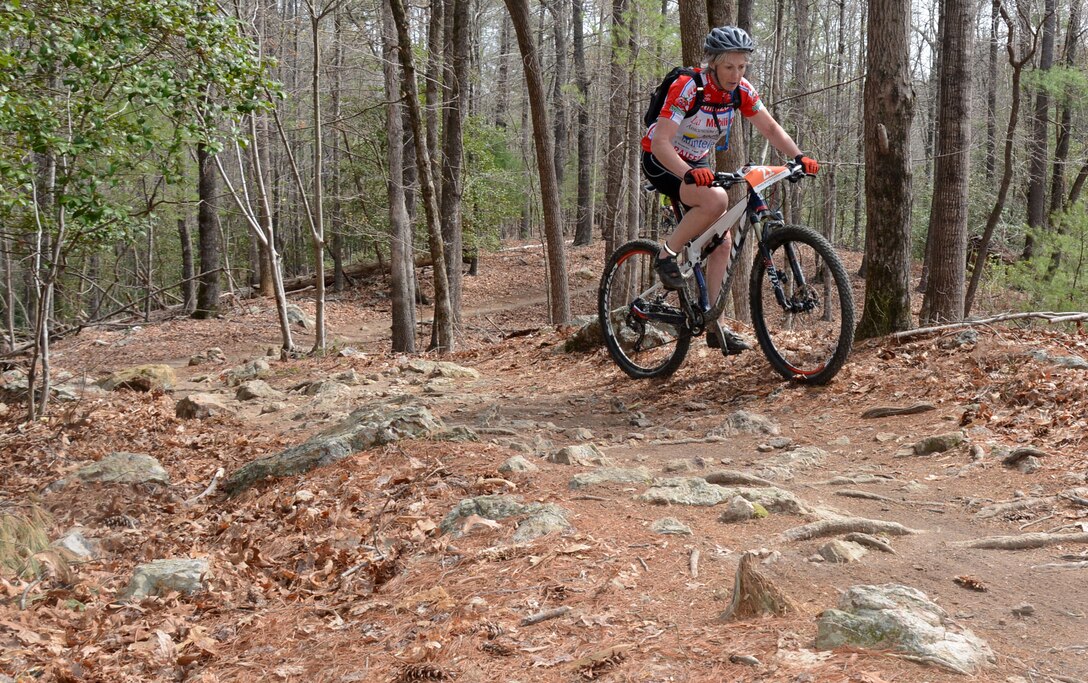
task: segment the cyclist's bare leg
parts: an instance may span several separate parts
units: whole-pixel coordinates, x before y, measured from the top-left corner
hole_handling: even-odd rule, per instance
[[[715,187],[703,187],[685,184],[680,187],[681,202],[690,207],[674,231],[665,239],[665,244],[675,252],[679,252],[686,243],[702,234],[713,222],[725,212],[729,205],[727,192],[723,188]],[[669,255],[663,248],[658,255],[663,258]]]

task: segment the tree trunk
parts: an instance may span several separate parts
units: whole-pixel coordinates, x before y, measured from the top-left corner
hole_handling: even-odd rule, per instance
[[[197,163],[199,172],[198,193],[199,198],[198,219],[198,251],[200,263],[200,273],[196,304],[192,316],[200,320],[218,316],[221,244],[217,221],[217,195],[215,170],[211,155],[205,145],[201,144],[197,146]]]
[[[181,246],[182,268],[180,290],[183,311],[187,314],[191,313],[195,304],[195,292],[194,269],[190,231],[186,221],[184,217],[176,219]]]
[[[1066,95],[1058,125],[1056,140],[1055,156],[1053,164],[1049,213],[1053,216],[1063,211],[1065,207],[1066,190],[1064,169],[1068,162],[1072,138],[1073,94],[1069,88]],[[1075,70],[1076,54],[1080,32],[1080,20],[1081,0],[1073,0],[1071,4],[1062,61],[1065,67],[1071,71]]]
[[[1040,87],[1037,93],[1034,113],[1032,121],[1032,134],[1028,142],[1029,161],[1028,174],[1027,219],[1029,230],[1025,237],[1024,258],[1031,259],[1034,254],[1034,238],[1029,229],[1043,229],[1047,226],[1046,205],[1046,170],[1048,158],[1049,96],[1046,87]],[[1056,0],[1044,0],[1044,17],[1039,59],[1038,72],[1044,76],[1053,65],[1056,24]]]
[[[451,26],[447,63],[444,106],[442,172],[442,188],[440,198],[443,237],[449,285],[450,306],[455,325],[460,321],[462,292],[463,228],[463,210],[462,203],[464,166],[463,117],[467,111],[466,98],[468,90],[469,4],[464,1],[450,3],[448,21]]]
[[[701,63],[703,52],[703,42],[709,30],[706,0],[679,0],[679,12],[682,64],[686,66],[697,66]]]
[[[431,163],[431,176],[437,183],[434,189],[436,202],[441,203],[441,186],[437,184],[442,172],[439,155],[441,144],[439,137],[440,103],[444,72],[443,62],[445,37],[445,11],[448,0],[430,0],[430,16],[427,33],[427,47],[428,53],[424,89],[427,149],[433,153],[433,159],[419,159],[418,163]]]
[[[569,292],[559,195],[554,166],[554,157],[547,118],[545,93],[540,63],[530,30],[530,14],[527,0],[505,0],[520,47],[529,95],[540,184],[547,257],[550,294],[550,320],[552,324],[566,324],[570,318]]]
[[[402,105],[397,101],[400,86],[395,66],[396,52],[396,33],[388,3],[382,3],[383,60],[382,69],[387,103],[386,107],[387,155],[390,181],[386,183],[390,218],[390,297],[392,312],[392,352],[416,352],[415,338],[416,316],[415,302],[414,261],[411,227],[406,206],[403,186],[394,180],[403,177],[403,147],[399,142],[402,138]]]
[[[573,41],[576,84],[579,92],[579,98],[577,104],[577,170],[578,174],[577,191],[576,225],[574,241],[575,246],[588,245],[592,240],[592,169],[594,165],[594,154],[589,113],[589,81],[585,58],[584,35],[584,17],[583,0],[573,0]]]
[[[941,14],[942,55],[938,98],[940,102],[933,199],[929,225],[929,237],[932,247],[927,257],[930,263],[920,322],[926,324],[962,320],[964,311],[966,250],[968,226],[968,188],[970,157],[970,59],[972,47],[972,5],[969,0],[943,0]]]
[[[910,291],[910,223],[911,177],[909,142],[913,105],[909,73],[909,32],[910,4],[908,0],[871,0],[868,7],[867,77],[864,92],[865,115],[866,213],[867,217],[866,252],[868,258],[864,308],[857,332],[859,340],[907,329],[911,326]]]
[[[343,87],[344,61],[343,33],[342,29],[343,19],[343,10],[338,6],[334,11],[334,32],[333,85],[331,93],[331,115],[334,127],[331,133],[332,144],[330,148],[331,180],[333,197],[331,211],[331,254],[333,262],[334,276],[333,291],[342,292],[346,285],[344,270],[345,249],[341,200],[340,148],[336,141],[336,127],[340,126],[341,110],[341,94]]]
[[[314,164],[312,177],[313,187],[311,242],[316,282],[315,291],[315,339],[312,351],[317,354],[324,353],[326,346],[325,321],[324,250],[325,246],[324,223],[323,161],[324,151],[323,137],[324,133],[320,95],[321,82],[320,78],[322,57],[319,31],[322,15],[316,14],[316,8],[310,6],[313,57],[311,87],[313,115],[313,148]],[[300,187],[300,192],[305,191]]]
[[[415,141],[417,164],[427,223],[430,249],[433,261],[435,303],[434,308],[434,325],[438,330],[436,350],[443,354],[454,350],[454,328],[449,296],[448,280],[445,265],[444,246],[440,229],[438,204],[434,189],[429,151],[423,129],[424,125],[416,85],[416,76],[408,30],[408,23],[402,0],[389,0],[390,7],[398,38],[398,55],[403,73],[401,87]]]
[[[985,161],[986,179],[994,178],[996,174],[997,124],[997,112],[996,107],[997,97],[998,63],[999,40],[998,31],[1000,19],[999,6],[1001,0],[992,0],[991,7],[991,16],[987,87],[986,152]]]
[[[565,94],[563,89],[568,85],[569,71],[567,59],[568,8],[569,0],[546,3],[553,17],[553,31],[555,50],[555,73],[552,92],[552,108],[555,113],[554,128],[554,164],[556,171],[556,180],[558,187],[562,188],[564,179],[568,140],[568,120]]]
[[[495,90],[496,101],[493,116],[494,125],[501,129],[506,129],[507,125],[506,119],[509,108],[509,66],[510,60],[509,56],[512,49],[510,31],[511,31],[509,15],[504,13],[501,20],[500,42]]]
[[[607,150],[605,156],[605,183],[604,214],[602,220],[602,228],[606,258],[616,247],[626,233],[618,230],[623,186],[625,151],[628,136],[624,116],[610,114],[609,119]],[[629,31],[626,0],[612,0],[612,18],[609,92],[613,93],[616,102],[627,101],[628,67],[622,60],[628,48],[621,37]]]

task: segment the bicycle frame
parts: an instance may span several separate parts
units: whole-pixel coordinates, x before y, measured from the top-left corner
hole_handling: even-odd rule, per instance
[[[725,309],[738,254],[743,248],[749,229],[743,222],[743,217],[748,216],[750,226],[764,225],[772,213],[768,208],[761,191],[791,177],[797,171],[789,166],[752,166],[743,168],[743,175],[737,173],[737,179],[729,185],[744,182],[748,188],[746,201],[738,202],[727,210],[701,235],[687,244],[682,251],[685,257],[681,265],[681,272],[686,275],[692,271],[698,285],[703,325],[708,320],[717,320]],[[702,265],[712,252],[719,246],[729,231],[733,232],[729,261],[717,299],[712,307],[707,300],[707,289]],[[780,304],[785,304],[785,296],[778,281],[777,273],[772,266],[768,273]],[[681,297],[687,299],[686,293],[682,291]]]

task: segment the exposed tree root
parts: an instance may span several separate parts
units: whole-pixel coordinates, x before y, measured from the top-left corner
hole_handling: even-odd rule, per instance
[[[835,492],[835,495],[846,497],[892,503],[905,502],[899,501],[883,495],[865,491],[855,490],[841,490]]]
[[[1025,498],[1009,502],[990,505],[980,509],[975,515],[981,518],[989,518],[1034,507],[1040,505],[1057,503],[1057,496],[1045,496],[1047,497]]]
[[[797,610],[786,594],[757,570],[755,566],[757,555],[750,551],[742,555],[735,577],[733,596],[729,605],[719,617],[719,621],[727,621],[771,614],[777,616],[781,616]]]
[[[896,554],[895,550],[886,542],[874,536],[863,533],[849,533],[844,536],[843,540],[854,542],[867,547],[891,554]]]
[[[1088,533],[1057,534],[1041,532],[1011,536],[1003,536],[989,537],[963,542],[956,543],[955,545],[968,548],[985,549],[1012,550],[1032,549],[1067,543],[1088,543]]]
[[[892,334],[892,338],[899,342],[909,338],[928,334],[991,324],[997,322],[1025,319],[1042,319],[1054,324],[1088,320],[1088,313],[1023,312],[999,315],[988,318],[909,330]]]
[[[795,527],[780,533],[780,539],[787,542],[794,541],[808,540],[821,537],[857,532],[871,534],[878,534],[882,533],[899,536],[920,533],[898,523],[854,517],[843,517],[822,520]]]
[[[752,475],[737,471],[729,470],[721,470],[709,473],[703,477],[706,482],[713,484],[727,486],[739,485],[756,486],[765,486],[774,487],[778,485],[768,480]]]

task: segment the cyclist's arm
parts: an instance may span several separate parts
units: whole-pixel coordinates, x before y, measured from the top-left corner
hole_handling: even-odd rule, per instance
[[[764,107],[748,119],[753,125],[777,150],[790,159],[794,158],[803,153],[793,139],[771,115]]]
[[[680,124],[670,118],[663,117],[658,119],[653,132],[653,137],[651,141],[651,153],[662,166],[678,177],[683,178],[686,172],[690,169],[690,165],[681,158],[672,145],[672,141],[678,132]]]

